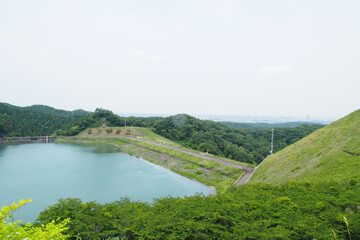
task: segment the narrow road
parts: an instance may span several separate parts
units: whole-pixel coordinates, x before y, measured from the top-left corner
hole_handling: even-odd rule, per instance
[[[230,162],[211,156],[194,152],[192,151],[182,149],[158,143],[145,140],[136,138],[130,138],[130,139],[142,142],[151,144],[181,152],[189,154],[198,157],[214,161],[222,164],[228,166],[244,170],[245,172],[235,183],[235,185],[242,185],[246,183],[252,175],[256,168],[254,167],[249,167],[241,166],[237,164]]]
[[[235,183],[236,186],[241,185],[242,185],[246,184],[248,180],[249,180],[252,175],[254,171],[250,172],[251,171],[245,171],[245,172]]]

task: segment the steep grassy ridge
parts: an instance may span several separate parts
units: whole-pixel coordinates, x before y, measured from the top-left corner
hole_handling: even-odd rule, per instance
[[[318,182],[329,181],[350,181],[354,179],[360,180],[360,156],[355,155],[360,153],[360,109],[349,115],[325,127],[314,132],[301,140],[277,153],[267,158],[258,168],[249,183],[262,182],[273,184],[280,184],[290,180]]]

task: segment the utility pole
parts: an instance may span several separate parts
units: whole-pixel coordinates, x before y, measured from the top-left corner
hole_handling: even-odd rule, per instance
[[[274,134],[274,128],[272,128],[271,142],[271,146],[270,155],[274,154],[273,153],[273,148]]]

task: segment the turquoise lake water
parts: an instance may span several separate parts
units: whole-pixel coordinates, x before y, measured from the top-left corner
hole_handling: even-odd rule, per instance
[[[208,187],[144,160],[119,151],[114,147],[107,145],[93,145],[58,143],[41,143],[35,144],[0,145],[0,207],[22,199],[32,198],[34,201],[19,209],[15,214],[15,218],[26,222],[35,220],[38,213],[61,198],[80,198],[84,201],[91,201],[95,200],[100,203],[112,202],[126,196],[133,200],[152,202],[154,198],[158,198],[167,196],[180,197],[190,196],[199,193],[206,195],[211,194],[212,190]]]

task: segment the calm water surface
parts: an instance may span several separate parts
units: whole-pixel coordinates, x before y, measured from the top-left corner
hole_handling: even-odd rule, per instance
[[[19,209],[15,214],[16,219],[22,219],[26,222],[35,220],[39,212],[48,206],[56,203],[58,198],[80,198],[84,201],[91,201],[95,200],[100,203],[112,202],[122,197],[127,196],[133,200],[137,200],[150,202],[155,198],[170,196],[190,196],[200,192],[206,195],[213,193],[211,189],[204,185],[181,176],[166,169],[141,159],[119,151],[114,147],[106,145],[91,145],[56,143],[41,143],[37,144],[0,145],[0,207],[22,199],[33,198],[33,202]]]

